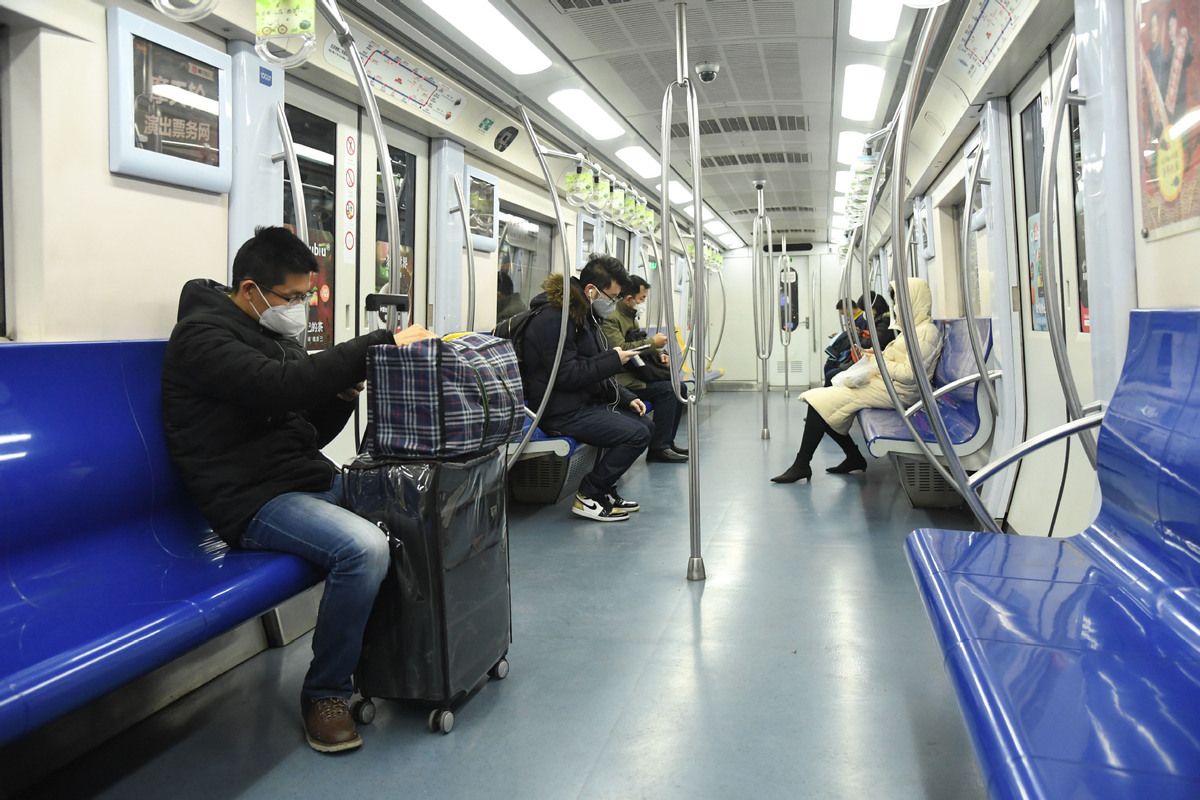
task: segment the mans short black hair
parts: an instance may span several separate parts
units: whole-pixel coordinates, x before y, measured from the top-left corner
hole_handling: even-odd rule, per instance
[[[235,288],[245,280],[252,280],[257,286],[267,289],[285,284],[289,274],[309,274],[318,271],[319,265],[310,248],[288,229],[280,226],[260,226],[255,229],[255,234],[240,247],[233,261],[233,284]]]
[[[604,291],[615,282],[623,287],[628,282],[629,277],[622,262],[614,257],[605,254],[593,253],[588,259],[578,278],[584,286],[592,285]]]
[[[643,288],[647,290],[650,288],[650,284],[641,276],[634,275],[629,277],[628,281],[622,287],[621,297],[632,297],[638,295]]]
[[[842,311],[844,307],[844,298],[837,300],[835,307],[836,311]],[[856,300],[852,300],[851,304],[854,309],[861,310],[860,303]]]
[[[512,295],[514,291],[514,284],[510,274],[506,271],[502,270],[498,272],[497,283],[497,291],[502,295],[507,297]]]

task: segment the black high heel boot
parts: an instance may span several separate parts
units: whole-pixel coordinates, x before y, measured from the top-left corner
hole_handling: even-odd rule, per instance
[[[812,472],[808,460],[803,458],[799,453],[790,467],[783,473],[772,478],[771,481],[777,483],[792,483],[803,479],[811,481]]]
[[[867,465],[865,458],[858,451],[847,455],[845,459],[839,464],[835,466],[827,468],[826,472],[832,474],[847,474],[856,471],[861,471],[865,472]]]

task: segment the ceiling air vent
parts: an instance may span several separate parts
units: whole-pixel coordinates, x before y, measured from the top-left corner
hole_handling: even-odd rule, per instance
[[[630,2],[633,0],[556,0],[557,4],[565,11],[581,10],[599,7],[606,5],[616,5]]]
[[[740,116],[700,120],[701,135],[755,131],[809,131],[809,120],[807,116],[770,116],[756,115],[754,116]],[[680,138],[687,135],[687,123],[677,123],[671,126],[672,138]]]
[[[811,163],[811,154],[795,152],[773,152],[769,153],[750,153],[709,156],[702,158],[701,166],[707,168],[718,168],[765,164],[806,164]]]
[[[794,206],[784,206],[766,207],[765,212],[769,214],[774,213],[813,213],[815,208],[808,206],[796,205]],[[753,216],[757,214],[757,208],[746,208],[733,210],[727,213],[738,216]]]

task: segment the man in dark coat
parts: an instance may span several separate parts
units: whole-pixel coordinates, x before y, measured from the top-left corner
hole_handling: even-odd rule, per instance
[[[529,407],[537,407],[546,393],[558,346],[565,294],[569,297],[566,339],[549,402],[539,427],[605,449],[592,471],[583,477],[573,505],[573,514],[600,521],[625,521],[640,505],[619,495],[615,484],[648,446],[654,425],[645,417],[645,404],[614,378],[636,351],[608,347],[599,321],[615,312],[617,298],[627,275],[621,262],[609,256],[593,254],[579,275],[564,292],[562,275],[553,274],[543,284],[544,292],[531,300],[530,309],[542,309],[529,322],[524,335],[522,373]]]
[[[395,336],[381,329],[309,356],[297,339],[307,326],[307,308],[312,297],[311,276],[319,267],[310,249],[286,228],[261,228],[239,249],[233,264],[233,288],[205,279],[190,280],[182,290],[177,321],[166,350],[162,387],[164,424],[173,459],[196,503],[220,537],[233,547],[291,552],[329,572],[313,638],[313,659],[301,692],[301,709],[308,743],[320,752],[356,749],[362,742],[347,707],[365,624],[388,564],[387,542],[375,526],[339,505],[342,493],[340,470],[319,452],[349,421],[365,376],[367,347],[390,343],[403,344],[433,335],[416,325]]]

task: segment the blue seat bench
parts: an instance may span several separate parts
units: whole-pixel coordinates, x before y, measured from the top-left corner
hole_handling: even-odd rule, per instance
[[[0,608],[0,745],[10,742],[160,666],[317,583],[324,576],[301,559],[283,554],[231,551],[213,532],[194,506],[170,462],[161,421],[160,380],[166,343],[162,341],[0,345]]]
[[[583,477],[594,467],[598,452],[597,447],[579,442],[570,437],[550,435],[538,428],[534,432],[519,461],[511,466],[508,473],[509,492],[515,502],[555,504],[576,492]],[[533,422],[527,414],[522,433],[508,444],[510,456]]]
[[[888,456],[897,470],[906,493],[914,506],[958,506],[962,497],[927,463],[918,444],[914,442],[899,413],[893,409],[868,408],[859,411],[857,419],[869,452],[875,457]],[[936,398],[955,452],[968,470],[978,469],[987,462],[993,428],[993,415],[984,389],[978,381],[957,386]],[[936,322],[942,333],[943,346],[932,381],[935,391],[978,373],[965,319],[949,319]],[[922,410],[912,414],[911,421],[923,440],[931,445],[934,453],[939,454],[940,450],[926,413]],[[991,351],[991,320],[979,320],[978,327],[986,361]]]
[[[1062,539],[929,529],[910,533],[905,548],[992,798],[1081,798],[1182,800],[1200,795],[1200,310],[1134,311],[1125,366],[1098,436],[1098,476],[1103,499],[1096,521],[1082,533]]]

